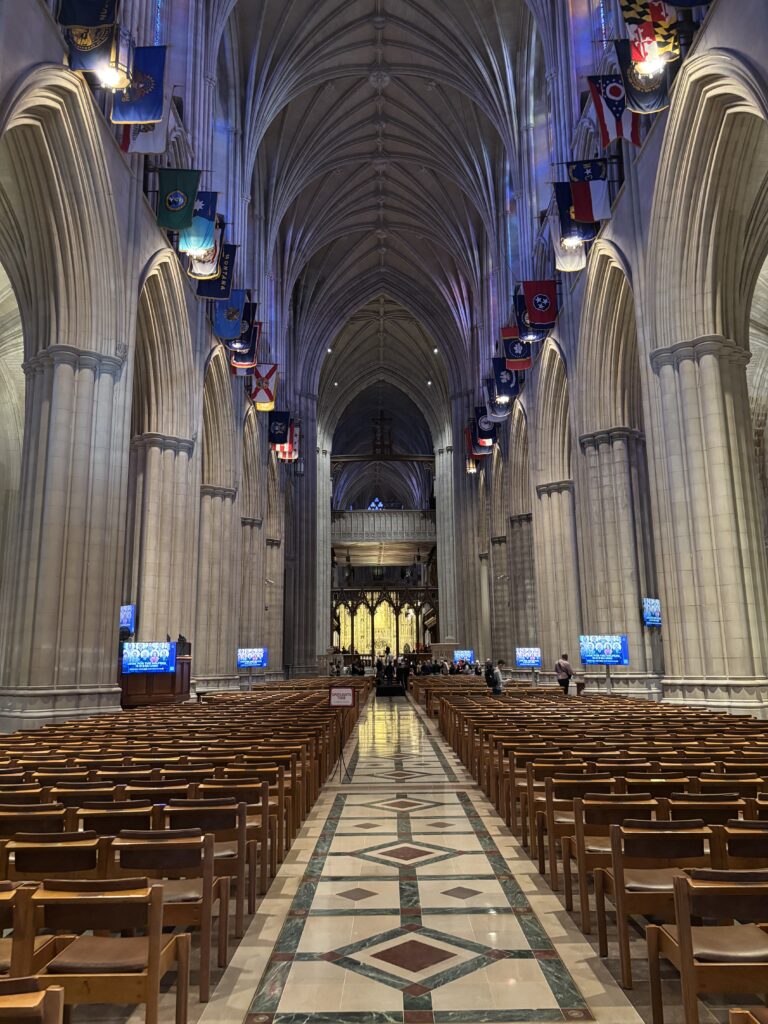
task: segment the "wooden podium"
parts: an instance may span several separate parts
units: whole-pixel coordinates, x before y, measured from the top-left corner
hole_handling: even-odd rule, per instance
[[[123,708],[127,708],[184,703],[190,699],[191,655],[181,656],[177,655],[175,674],[163,673],[148,673],[125,675],[119,673],[119,682],[122,692],[121,703]]]

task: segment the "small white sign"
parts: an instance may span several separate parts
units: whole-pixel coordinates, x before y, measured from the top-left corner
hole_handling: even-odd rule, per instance
[[[337,708],[353,708],[355,705],[355,689],[352,687],[340,687],[331,687],[329,691],[329,706]]]

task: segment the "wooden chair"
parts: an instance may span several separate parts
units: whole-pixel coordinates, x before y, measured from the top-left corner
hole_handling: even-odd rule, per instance
[[[68,830],[75,831],[79,828],[85,831],[91,831],[100,836],[114,836],[126,829],[150,830],[153,823],[153,807],[150,803],[142,801],[126,801],[118,803],[111,802],[89,801],[80,806],[67,808],[66,825]]]
[[[277,873],[280,854],[278,835],[281,829],[280,816],[284,811],[278,799],[273,807],[270,797],[269,780],[236,776],[199,783],[198,796],[202,799],[244,802],[247,808],[246,829],[249,853],[248,876],[248,914],[255,914],[257,889],[259,895],[265,895],[268,889],[270,871],[273,879]]]
[[[768,872],[741,873],[693,870],[690,877],[682,876],[674,878],[674,904],[676,925],[649,925],[646,930],[653,1024],[664,1024],[660,964],[662,957],[670,961],[680,974],[685,1024],[699,1024],[698,995],[702,992],[756,993],[764,990],[768,973],[768,925],[760,927],[759,922],[768,922]],[[717,921],[714,925],[692,926],[691,919],[695,917]]]
[[[49,803],[45,804],[17,806],[0,804],[0,840],[14,837],[17,833],[48,833],[64,831],[65,823],[65,809],[62,805]]]
[[[235,935],[240,939],[244,933],[244,914],[247,897],[246,880],[248,864],[256,861],[256,850],[249,851],[249,842],[247,836],[247,806],[244,802],[216,799],[171,800],[168,805],[155,807],[154,824],[156,828],[185,829],[199,829],[214,836],[214,864],[216,875],[232,877],[235,890]]]
[[[36,977],[0,980],[0,1021],[4,1024],[31,1024],[36,1021],[42,1024],[63,1024],[64,1000],[64,991],[60,986],[42,987]]]
[[[608,773],[594,774],[590,773],[571,777],[559,775],[545,779],[543,808],[536,812],[536,846],[538,853],[539,873],[544,874],[545,849],[544,845],[545,831],[549,866],[549,883],[554,892],[559,889],[558,861],[558,846],[565,837],[574,834],[574,800],[588,793],[599,794],[613,793],[617,780]]]
[[[768,1008],[764,1007],[759,1007],[751,1010],[739,1009],[731,1011],[729,1017],[729,1024],[768,1024]]]
[[[639,773],[633,771],[618,780],[618,788],[627,794],[640,793],[648,793],[655,798],[670,797],[673,793],[688,792],[692,782],[691,777],[682,774],[670,773],[661,773],[657,771]]]
[[[20,833],[0,848],[0,877],[15,881],[41,881],[47,878],[99,879],[104,877],[108,842],[93,832],[65,832],[61,833]]]
[[[35,939],[40,931],[55,931],[45,964],[37,973],[42,987],[57,986],[63,987],[65,1006],[97,1003],[128,1004],[145,1003],[147,1024],[158,1024],[159,992],[161,979],[176,963],[176,1024],[186,1024],[189,978],[190,935],[186,934],[163,935],[163,895],[161,886],[149,886],[146,878],[124,880],[76,881],[57,880],[43,883],[25,902],[19,926],[20,962],[25,975],[32,972]],[[143,937],[122,934],[138,930],[145,932]]]
[[[595,868],[610,865],[611,855],[610,826],[630,820],[650,820],[658,813],[659,803],[649,794],[589,794],[573,800],[574,825],[573,834],[562,837],[562,847],[566,909],[572,911],[573,905],[571,860],[576,859],[582,931],[588,935],[591,930],[591,915],[589,899],[589,883]]]
[[[722,870],[768,870],[768,822],[753,820],[737,820],[728,821],[725,826],[717,825],[712,826],[712,859],[713,867]]]
[[[201,934],[199,988],[200,1002],[207,1002],[210,996],[211,950],[214,917],[218,910],[218,966],[226,967],[228,951],[229,878],[214,876],[214,840],[212,835],[203,836],[198,829],[180,831],[158,830],[121,832],[110,845],[107,877],[130,877],[138,873],[163,883],[163,923],[165,927],[195,927]]]
[[[667,920],[674,920],[673,880],[687,867],[708,867],[712,861],[708,844],[711,834],[702,819],[675,822],[631,820],[610,827],[611,851],[610,867],[596,867],[594,871],[599,956],[608,957],[606,895],[612,899],[615,906],[621,969],[621,985],[627,989],[632,989],[629,922],[631,916],[652,916]]]
[[[664,816],[672,820],[681,820],[702,819],[707,824],[725,824],[728,820],[742,817],[749,806],[747,802],[733,791],[726,793],[676,793],[663,800]]]

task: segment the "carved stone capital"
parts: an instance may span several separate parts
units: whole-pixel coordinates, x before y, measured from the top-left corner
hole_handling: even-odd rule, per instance
[[[612,444],[616,441],[621,440],[643,440],[643,435],[639,430],[623,426],[618,426],[607,429],[586,434],[579,437],[579,443],[583,453],[589,448],[596,448],[603,444]]]
[[[229,499],[234,500],[237,496],[237,489],[219,486],[205,484],[201,486],[201,496],[206,497],[219,498],[223,500]]]
[[[536,491],[538,496],[549,495],[556,493],[568,492],[573,493],[574,489],[574,483],[571,479],[543,484],[537,486]]]
[[[52,345],[32,356],[21,365],[26,376],[32,376],[48,367],[63,364],[69,365],[76,369],[89,368],[101,373],[106,373],[116,378],[120,375],[124,360],[118,357],[98,352],[81,350],[69,345]]]
[[[269,536],[266,540],[266,546],[272,548],[280,548],[282,544],[282,540],[278,538],[269,538]]]
[[[709,335],[687,341],[681,342],[667,348],[656,350],[650,354],[651,366],[655,373],[659,372],[662,367],[672,365],[677,367],[683,362],[689,360],[699,362],[703,356],[711,355],[746,366],[751,358],[751,353],[732,340],[719,335]]]
[[[165,451],[183,452],[191,456],[194,450],[194,440],[149,432],[134,436],[131,440],[131,448],[135,450],[155,448]]]
[[[509,518],[510,525],[515,526],[527,523],[531,523],[533,518],[532,513],[521,513],[523,514],[514,515]]]
[[[261,528],[263,524],[263,519],[261,518],[241,517],[241,525],[246,527],[257,528]]]
[[[507,542],[507,536],[496,536],[491,538],[491,545],[505,545]]]

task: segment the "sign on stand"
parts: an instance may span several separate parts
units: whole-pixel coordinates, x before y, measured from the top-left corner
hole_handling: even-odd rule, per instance
[[[329,705],[333,708],[354,708],[356,701],[356,691],[354,687],[334,686],[329,689]]]

